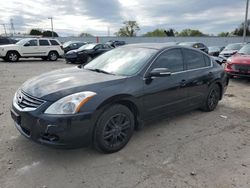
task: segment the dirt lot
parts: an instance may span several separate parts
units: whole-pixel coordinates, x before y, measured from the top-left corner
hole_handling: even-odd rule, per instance
[[[14,93],[21,84],[29,78],[38,74],[63,67],[72,67],[62,60],[55,62],[44,62],[36,60],[24,60],[18,63],[10,63],[0,62],[0,184],[0,188],[37,188],[42,187],[52,188],[73,187],[71,188],[86,187],[116,188],[121,187],[176,187],[180,188],[187,187],[207,187],[216,188],[243,187],[250,188],[250,81],[242,79],[231,80],[226,95],[214,112],[206,113],[199,111],[194,111],[148,124],[142,131],[136,132],[127,146],[120,152],[108,155],[101,154],[90,148],[83,148],[72,150],[59,150],[37,144],[21,136],[14,126],[9,111]]]

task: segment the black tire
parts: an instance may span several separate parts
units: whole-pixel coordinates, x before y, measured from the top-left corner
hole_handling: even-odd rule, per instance
[[[5,56],[6,61],[11,62],[17,62],[19,59],[19,54],[18,53],[14,51],[11,51],[7,53],[6,58]]]
[[[118,104],[112,106],[103,112],[99,118],[98,118],[94,133],[94,145],[96,149],[102,152],[107,153],[112,153],[116,152],[120,150],[127,144],[133,134],[135,123],[133,114],[126,106]]]
[[[48,58],[50,61],[56,61],[58,58],[58,53],[54,51],[51,51],[50,53],[49,51]]]
[[[209,92],[204,105],[202,109],[203,111],[208,112],[213,111],[217,106],[220,99],[221,92],[220,88],[218,84],[214,84],[216,85],[213,85],[209,91]]]

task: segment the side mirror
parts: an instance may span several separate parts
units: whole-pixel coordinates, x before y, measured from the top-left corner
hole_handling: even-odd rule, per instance
[[[25,47],[30,46],[30,45],[29,41],[28,43],[25,43],[24,45]]]
[[[149,77],[166,77],[171,75],[171,73],[168,68],[156,68],[154,69],[149,73]]]

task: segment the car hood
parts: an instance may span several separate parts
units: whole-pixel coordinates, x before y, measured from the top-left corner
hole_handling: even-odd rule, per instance
[[[7,44],[5,45],[0,45],[0,48],[18,48],[20,46],[16,44]]]
[[[76,67],[72,68],[69,68],[56,70],[33,78],[27,81],[22,85],[21,89],[28,94],[35,97],[50,101],[53,101],[70,94],[83,91],[92,91],[99,90],[104,87],[108,87],[115,84],[119,83],[125,80],[126,77],[122,76],[108,75],[109,74],[99,73],[95,72]]]
[[[250,55],[236,55],[232,57],[231,58],[231,62],[234,63],[245,64],[249,64],[250,66]]]

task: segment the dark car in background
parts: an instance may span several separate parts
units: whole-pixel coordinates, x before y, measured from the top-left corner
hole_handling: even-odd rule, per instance
[[[93,144],[99,150],[106,153],[110,153],[118,151],[126,145],[132,136],[134,129],[142,128],[144,122],[154,119],[161,119],[168,115],[193,109],[200,108],[206,111],[213,111],[223,96],[228,84],[228,78],[222,67],[212,60],[210,56],[196,49],[179,46],[167,46],[163,44],[149,44],[126,45],[112,50],[94,59],[85,66],[80,65],[76,67],[57,70],[40,75],[25,82],[17,91],[13,100],[11,115],[15,122],[16,128],[26,137],[40,143],[60,147],[73,147]]]
[[[240,77],[249,77],[250,79],[250,44],[248,44],[243,47],[234,55],[227,59],[227,61],[225,66],[225,70],[228,74],[231,77],[235,76]]]
[[[110,40],[112,41],[107,41],[109,42],[105,43],[115,48],[121,46],[125,45],[126,44],[125,41],[124,41]]]
[[[208,53],[208,48],[205,44],[198,42],[181,42],[183,43],[179,43],[179,45],[184,46],[195,48],[200,50],[206,53]]]
[[[86,44],[88,44],[88,42],[76,41],[69,41],[64,43],[63,44],[63,49],[65,53],[66,53],[71,50],[75,50]]]
[[[7,37],[0,37],[0,45],[13,44],[14,44],[18,41],[17,40]]]
[[[219,46],[212,46],[208,47],[208,53],[209,55],[218,57],[220,53],[225,47]]]
[[[237,53],[246,43],[231,43],[233,44],[229,44],[220,52],[219,56],[223,58],[228,58]]]
[[[80,63],[84,64],[87,63],[96,57],[114,48],[112,48],[112,47],[107,44],[95,43],[90,43],[92,44],[87,44],[83,46],[76,50],[72,50],[66,53],[65,56],[66,62],[75,63]]]

